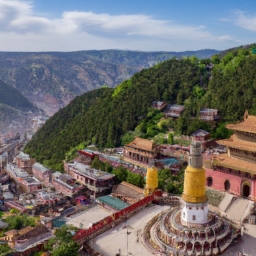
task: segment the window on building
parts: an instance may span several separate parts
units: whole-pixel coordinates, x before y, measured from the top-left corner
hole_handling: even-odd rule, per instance
[[[230,183],[227,179],[224,183],[224,187],[225,191],[228,191],[230,188]]]
[[[185,212],[183,212],[183,218],[185,218]]]
[[[196,215],[193,215],[192,218],[193,221],[197,220],[196,219]]]
[[[207,180],[207,186],[210,187],[212,186],[213,182],[213,181],[212,177],[208,177]]]

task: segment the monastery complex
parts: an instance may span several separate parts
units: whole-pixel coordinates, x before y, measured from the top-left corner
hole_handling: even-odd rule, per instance
[[[235,133],[228,139],[218,141],[219,144],[227,147],[227,154],[215,155],[211,160],[206,160],[204,164],[206,171],[206,185],[211,188],[215,189],[219,191],[228,192],[237,196],[248,198],[254,201],[256,200],[256,116],[250,116],[247,111],[244,116],[244,121],[240,123],[227,125],[226,127]]]

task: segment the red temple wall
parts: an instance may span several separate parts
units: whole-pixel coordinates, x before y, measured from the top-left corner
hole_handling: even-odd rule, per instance
[[[208,177],[212,177],[212,184],[211,188],[212,188],[219,191],[225,192],[224,184],[227,179],[230,183],[230,188],[228,192],[235,195],[240,196],[242,195],[242,190],[241,192],[242,184],[247,181],[250,185],[251,191],[250,196],[255,198],[256,196],[256,187],[255,180],[253,180],[246,178],[246,179],[232,174],[226,173],[216,170],[209,169],[205,168],[206,172],[206,186],[207,184],[207,179]]]

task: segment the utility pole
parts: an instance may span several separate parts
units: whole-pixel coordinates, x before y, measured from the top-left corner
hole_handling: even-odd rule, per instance
[[[127,256],[129,255],[128,250],[128,227],[126,222],[127,233],[126,231],[127,235]]]

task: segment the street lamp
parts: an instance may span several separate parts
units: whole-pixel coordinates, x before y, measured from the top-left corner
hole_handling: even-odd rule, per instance
[[[128,231],[128,226],[126,221],[126,229],[127,243],[127,256],[129,255],[128,248],[128,235],[132,233]]]

